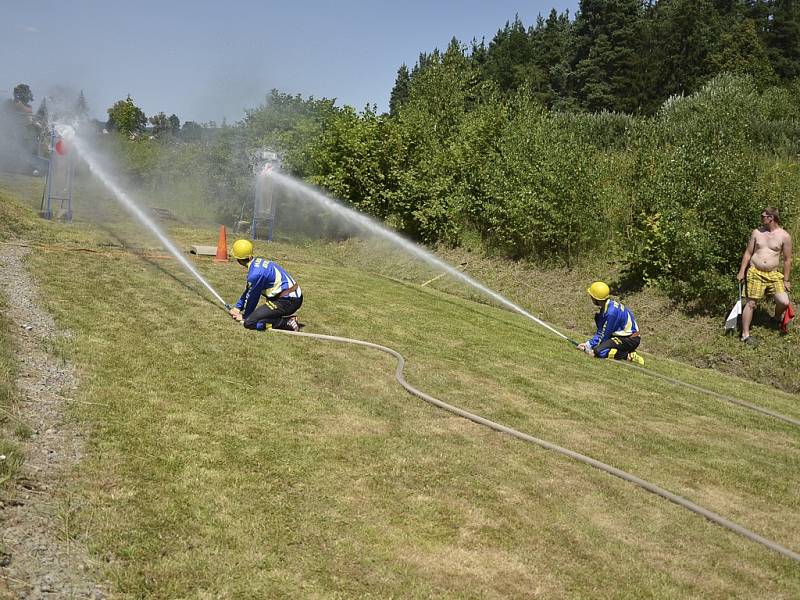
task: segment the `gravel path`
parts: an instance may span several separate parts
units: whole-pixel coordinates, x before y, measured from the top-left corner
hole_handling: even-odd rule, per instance
[[[34,283],[22,264],[28,249],[23,246],[0,244],[0,291],[8,302],[7,318],[18,332],[16,350],[20,356],[17,385],[21,401],[14,407],[18,418],[32,429],[30,437],[20,442],[25,458],[22,476],[0,503],[0,541],[5,552],[0,555],[0,597],[32,599],[79,598],[105,598],[97,572],[70,521],[79,498],[70,497],[66,480],[71,470],[81,459],[84,442],[80,429],[66,418],[66,406],[75,391],[77,383],[74,369],[61,358],[48,354],[47,348],[56,340],[70,334],[57,332],[53,318],[38,306]]]

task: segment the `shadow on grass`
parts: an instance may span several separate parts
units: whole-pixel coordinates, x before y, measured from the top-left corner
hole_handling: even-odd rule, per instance
[[[145,255],[139,250],[134,247],[126,245],[126,240],[115,231],[98,223],[96,225],[118,243],[121,248],[136,256],[146,263],[165,275],[169,277],[174,281],[187,290],[198,295],[203,301],[228,313],[224,306],[213,300],[205,293],[205,288],[200,288],[195,285],[191,285],[179,277],[169,270],[165,269],[159,262]]]
[[[618,278],[610,282],[610,286],[615,294],[622,295],[640,292],[644,289],[644,282],[642,276],[623,269]]]

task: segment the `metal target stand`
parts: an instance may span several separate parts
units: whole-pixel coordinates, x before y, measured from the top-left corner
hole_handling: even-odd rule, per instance
[[[280,170],[280,156],[273,150],[259,150],[251,156],[251,168],[256,180],[253,202],[253,208],[252,217],[248,220],[244,220],[245,211],[248,204],[247,199],[243,202],[238,220],[234,229],[236,233],[245,228],[249,229],[250,237],[255,242],[266,228],[266,240],[271,242],[273,238],[273,232],[276,219],[277,205],[274,186],[270,183],[268,173],[272,171],[276,172]]]
[[[275,200],[274,190],[267,180],[268,176],[258,176],[256,186],[253,217],[251,227],[251,239],[255,241],[260,227],[266,226],[267,230],[267,241],[272,241],[273,237],[273,229],[275,220],[277,204]],[[264,170],[270,170],[272,165],[267,165]]]
[[[56,132],[55,128],[51,128],[50,133],[49,157],[45,188],[43,192],[40,214],[41,217],[50,220],[57,218],[62,218],[67,222],[72,222],[72,193],[75,167],[72,154],[64,146],[64,142]]]

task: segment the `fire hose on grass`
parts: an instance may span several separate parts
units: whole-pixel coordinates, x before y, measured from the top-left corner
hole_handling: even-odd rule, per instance
[[[680,386],[705,395],[743,407],[763,415],[769,416],[787,423],[800,427],[800,420],[782,414],[742,400],[667,376],[644,368],[631,362],[610,360],[606,362],[621,366],[637,369],[639,373],[667,382],[673,385]],[[509,303],[509,307],[561,338],[574,347],[578,347],[579,343],[559,331],[542,320],[514,305]],[[401,285],[407,285],[404,281],[390,277],[382,276]],[[433,279],[425,282],[421,287],[438,278]]]
[[[587,456],[500,424],[437,399],[411,386],[405,379],[403,373],[405,362],[404,357],[394,349],[374,343],[361,340],[329,335],[300,332],[293,332],[278,330],[270,330],[289,335],[306,337],[329,341],[359,345],[375,349],[393,356],[397,361],[395,376],[398,383],[409,393],[439,408],[483,426],[558,453],[617,477],[670,501],[723,527],[795,561],[800,562],[800,554],[774,541],[770,540],[699,505],[656,485],[617,468]],[[559,334],[573,344],[577,343]]]

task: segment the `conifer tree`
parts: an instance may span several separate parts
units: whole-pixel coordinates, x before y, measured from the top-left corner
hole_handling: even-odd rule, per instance
[[[479,43],[475,38],[472,39],[470,50],[470,59],[475,66],[482,69],[488,59],[488,50],[483,37]]]
[[[734,18],[722,20],[712,0],[661,0],[648,13],[644,39],[648,41],[642,52],[642,74],[644,78],[642,106],[645,112],[653,112],[669,97],[678,94],[690,94],[698,90],[720,70],[710,63],[710,55],[718,49],[725,22],[733,22]]]
[[[36,119],[42,128],[45,129],[48,127],[49,121],[49,116],[46,98],[43,98],[38,109],[36,113]]]
[[[85,120],[88,116],[89,110],[88,106],[83,90],[81,90],[75,104],[75,110],[74,110],[76,118],[80,120]]]
[[[786,80],[794,79],[800,77],[800,3],[796,0],[774,0],[767,3],[770,7],[770,17],[765,34],[766,43],[771,62],[778,75]]]
[[[391,92],[389,104],[390,114],[395,116],[403,103],[408,99],[410,80],[410,75],[407,67],[404,62],[398,70],[394,86]]]
[[[528,33],[531,39],[533,60],[538,67],[545,75],[545,86],[538,90],[534,90],[534,95],[546,105],[551,106],[557,104],[563,106],[569,93],[568,84],[570,72],[570,64],[574,51],[573,45],[572,26],[567,11],[559,15],[554,8],[549,14],[546,20],[540,15],[537,20],[537,25]]]
[[[576,51],[573,61],[574,67],[575,93],[582,106],[591,111],[609,110],[635,113],[641,103],[637,92],[640,88],[638,54],[642,13],[640,0],[581,0],[574,26]]]
[[[734,24],[730,31],[724,32],[721,36],[718,50],[710,56],[710,63],[715,71],[719,73],[726,72],[742,75],[751,75],[758,88],[762,88],[778,83],[776,74],[771,65],[767,51],[759,39],[754,21],[750,19],[744,19]]]
[[[514,91],[524,84],[534,85],[541,84],[544,79],[544,74],[538,67],[534,60],[534,50],[525,28],[517,14],[513,22],[506,22],[505,27],[499,30],[489,45],[484,69],[489,79],[493,80],[500,91],[507,94]]]

